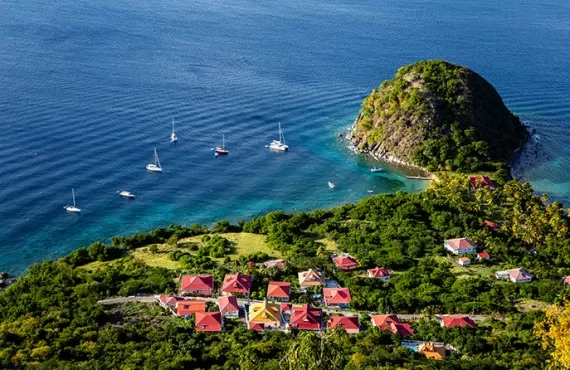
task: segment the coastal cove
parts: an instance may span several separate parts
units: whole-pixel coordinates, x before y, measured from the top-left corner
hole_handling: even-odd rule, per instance
[[[406,173],[394,166],[374,175],[368,170],[379,163],[351,153],[336,136],[356,119],[363,98],[383,80],[391,78],[399,66],[428,58],[442,58],[474,69],[495,86],[509,108],[537,133],[512,172],[519,178],[530,180],[538,192],[548,192],[551,198],[570,204],[569,105],[570,90],[566,72],[570,70],[568,50],[560,47],[570,41],[565,20],[570,18],[568,2],[556,1],[548,5],[523,2],[516,9],[489,0],[460,6],[441,1],[395,1],[383,4],[369,0],[355,4],[341,1],[256,4],[248,1],[212,2],[149,1],[142,5],[128,0],[48,3],[34,0],[27,2],[8,1],[0,17],[0,131],[0,163],[4,171],[0,180],[0,218],[5,222],[0,232],[0,270],[21,275],[33,263],[64,256],[80,247],[118,235],[125,236],[172,224],[211,224],[224,218],[235,222],[278,210],[294,212],[335,207],[378,193],[423,191],[426,182],[406,179]],[[264,147],[275,135],[280,121],[291,149],[289,153],[271,153]],[[143,167],[151,161],[156,146],[165,171],[161,174],[148,174]],[[212,151],[224,135],[231,155],[215,160]],[[61,207],[71,202],[71,188],[75,188],[80,215],[66,214]],[[172,118],[176,121],[178,145],[169,144]],[[116,192],[129,189],[138,197],[132,201],[122,199]],[[327,180],[337,184],[334,190],[327,188]]]

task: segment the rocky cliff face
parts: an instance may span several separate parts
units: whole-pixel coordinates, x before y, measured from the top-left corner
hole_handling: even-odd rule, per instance
[[[476,73],[466,68],[439,60],[423,61],[400,68],[392,80],[384,82],[363,101],[361,111],[354,124],[352,135],[353,144],[361,149],[388,160],[424,167],[430,170],[474,170],[491,167],[496,163],[506,162],[528,134],[518,118],[510,112],[493,86]]]

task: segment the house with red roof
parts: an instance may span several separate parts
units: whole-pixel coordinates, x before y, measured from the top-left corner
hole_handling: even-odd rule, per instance
[[[252,277],[238,272],[237,274],[227,274],[224,279],[221,290],[222,295],[230,295],[241,294],[247,296],[249,295],[251,288],[252,281]]]
[[[267,268],[272,268],[272,267],[276,268],[280,270],[284,268],[285,266],[285,260],[281,259],[275,259],[277,260],[272,260],[264,262],[264,266]]]
[[[269,282],[268,286],[267,295],[268,298],[279,302],[288,302],[290,294],[290,282]]]
[[[348,288],[323,288],[323,295],[326,307],[334,307],[347,308],[351,300],[350,292]]]
[[[390,272],[386,269],[385,268],[375,267],[375,268],[367,270],[368,276],[370,278],[376,278],[381,280],[385,282],[389,281],[391,276],[390,277]]]
[[[388,315],[372,315],[371,318],[372,324],[380,329],[385,330],[389,330],[394,334],[398,334],[404,337],[412,336],[414,333],[412,327],[407,323],[401,323],[397,315],[393,314]]]
[[[305,304],[301,306],[293,306],[289,326],[293,329],[303,330],[320,331],[322,326],[322,320],[323,318],[321,309],[312,307],[308,304]]]
[[[345,330],[349,334],[359,334],[359,321],[357,316],[331,316],[327,324],[327,328],[339,327]]]
[[[281,303],[280,309],[281,309],[282,314],[288,314],[292,313],[292,304],[288,303]]]
[[[186,275],[181,277],[180,294],[183,295],[194,295],[209,296],[213,293],[214,289],[214,283],[212,275]]]
[[[520,268],[516,268],[518,269],[513,269],[501,271],[497,271],[495,274],[497,279],[504,279],[509,280],[514,283],[524,283],[531,282],[533,277],[530,273],[524,269]]]
[[[182,316],[190,316],[198,312],[206,312],[206,302],[198,300],[181,300],[176,302],[176,307],[175,305],[177,315]]]
[[[196,312],[195,326],[196,330],[200,332],[219,332],[222,330],[223,326],[222,316],[220,312]]]
[[[563,278],[563,285],[565,286],[569,286],[570,284],[570,276],[567,276]]]
[[[477,254],[477,260],[479,261],[490,260],[490,256],[489,253],[485,252],[481,252]]]
[[[444,241],[444,248],[452,253],[456,255],[472,253],[476,253],[476,247],[470,239],[466,238],[459,238],[457,239],[450,239]]]
[[[177,302],[183,298],[164,294],[161,294],[158,298],[157,300],[160,306],[166,309],[175,310]],[[155,298],[156,300],[156,295]]]
[[[220,296],[218,299],[218,305],[220,312],[223,317],[239,318],[239,314],[240,310],[236,296]]]
[[[342,270],[347,271],[352,270],[358,267],[359,266],[359,262],[347,253],[338,255],[332,257],[332,260],[336,267]]]
[[[469,258],[465,257],[460,257],[462,258],[458,258],[457,263],[461,266],[466,266],[470,265],[471,261]]]
[[[440,322],[441,326],[446,328],[463,327],[476,328],[476,324],[473,321],[469,316],[455,315],[445,315],[441,317]]]
[[[491,190],[495,190],[495,186],[491,180],[488,176],[469,176],[469,180],[473,191],[486,187],[490,189]]]

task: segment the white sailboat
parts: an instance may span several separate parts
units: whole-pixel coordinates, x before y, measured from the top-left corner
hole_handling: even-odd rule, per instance
[[[154,149],[154,163],[146,165],[146,169],[153,172],[162,172],[162,168],[160,163],[156,149],[155,147]]]
[[[170,142],[172,143],[176,143],[178,139],[177,138],[176,133],[175,135],[174,120],[173,118],[172,123],[172,129],[171,138]]]
[[[126,198],[132,199],[135,198],[135,195],[128,191],[122,191],[118,194]]]
[[[333,189],[336,188],[336,185],[333,183],[329,181],[328,184],[329,188]]]
[[[76,204],[74,190],[73,188],[72,191],[73,205],[68,205],[64,206],[64,209],[69,212],[78,213],[82,210],[76,206]]]
[[[229,151],[225,149],[225,135],[223,135],[222,140],[222,146],[220,147],[216,147],[215,151],[215,155],[225,155],[229,154]]]
[[[283,132],[279,121],[279,140],[274,140],[267,146],[271,149],[281,151],[288,151],[289,148],[285,141],[285,140]]]

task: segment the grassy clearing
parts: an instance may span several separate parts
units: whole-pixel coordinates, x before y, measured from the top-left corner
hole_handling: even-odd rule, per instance
[[[157,244],[158,250],[156,253],[151,253],[147,247],[139,248],[132,252],[132,253],[135,258],[145,262],[148,266],[157,267],[162,267],[170,269],[176,269],[180,267],[178,261],[173,261],[169,259],[169,253],[174,251],[175,247],[171,245],[165,244]]]
[[[541,311],[552,307],[552,305],[548,303],[534,300],[530,299],[524,299],[519,301],[516,305],[519,310],[523,312],[527,312],[540,310]]]
[[[441,256],[434,257],[438,262],[445,261],[449,262],[451,265],[450,271],[459,279],[472,277],[476,277],[489,278],[494,276],[494,273],[497,268],[488,266],[484,264],[481,264],[475,261],[472,261],[472,264],[464,267],[458,265],[449,258]]]
[[[338,247],[335,241],[327,238],[322,238],[324,239],[320,239],[316,240],[316,242],[321,243],[325,246],[325,249],[332,252],[336,252],[338,249]]]

